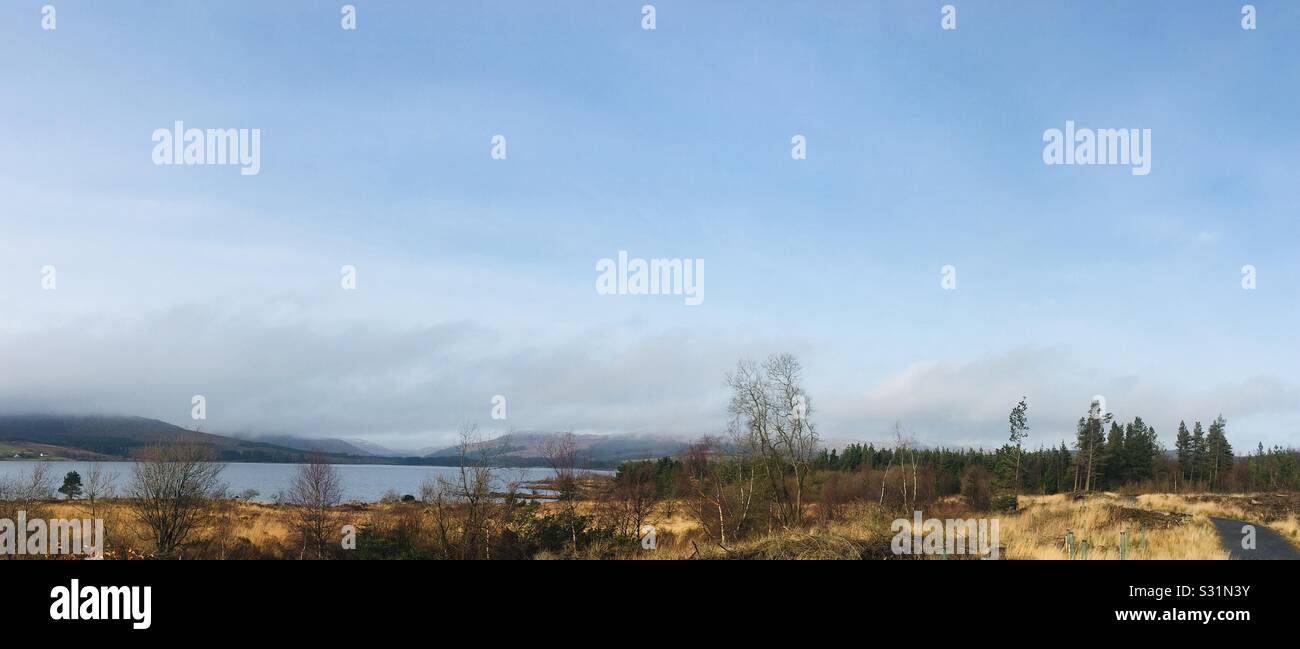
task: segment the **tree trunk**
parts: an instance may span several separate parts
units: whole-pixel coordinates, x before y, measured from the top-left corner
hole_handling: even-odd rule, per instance
[[[1019,494],[1020,485],[1019,474],[1021,452],[1019,444],[1017,444],[1017,455],[1015,469],[1014,486],[1015,484],[1014,490],[1016,494]]]
[[[885,492],[887,481],[888,474],[892,466],[892,456],[890,462],[887,466],[887,468],[882,479],[882,485],[880,499],[880,504],[883,505],[883,499]]]

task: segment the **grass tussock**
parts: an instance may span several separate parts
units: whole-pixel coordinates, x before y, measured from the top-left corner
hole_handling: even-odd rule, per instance
[[[1268,525],[1280,534],[1295,546],[1300,547],[1300,517],[1296,514],[1290,514],[1287,518],[1272,522]]]

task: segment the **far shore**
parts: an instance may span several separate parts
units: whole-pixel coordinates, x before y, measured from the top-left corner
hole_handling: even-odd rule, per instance
[[[459,459],[454,458],[446,461],[415,457],[403,458],[368,458],[355,457],[348,459],[330,458],[332,464],[355,466],[423,466],[445,468],[460,467]],[[0,462],[56,462],[134,464],[137,459],[116,457],[100,459],[87,459],[56,456],[48,457],[0,457]],[[305,464],[306,462],[229,460],[217,459],[215,463],[235,465],[286,465],[293,466]],[[503,463],[484,465],[500,469],[551,469],[552,467],[543,462],[518,463]],[[599,473],[612,472],[614,467],[603,463],[594,463],[586,470]]]

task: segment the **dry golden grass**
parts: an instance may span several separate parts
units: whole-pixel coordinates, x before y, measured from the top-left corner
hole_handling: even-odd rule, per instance
[[[1300,548],[1300,514],[1295,512],[1295,495],[1277,494],[1152,494],[1137,496],[1137,501],[1144,506],[1157,510],[1182,512],[1229,518],[1266,526],[1276,531],[1292,544]]]
[[[210,525],[200,530],[195,539],[210,539],[224,532],[228,543],[245,543],[253,548],[283,552],[293,545],[293,534],[288,511],[285,507],[237,500],[228,500],[220,503],[217,507]],[[146,556],[149,551],[142,525],[135,517],[126,502],[119,500],[108,500],[98,504],[96,515],[104,521],[107,550],[111,556]],[[375,514],[390,510],[392,505],[374,504],[361,507],[347,506],[336,508],[342,522],[359,525]],[[90,518],[90,509],[84,501],[69,502],[59,501],[48,505],[48,516],[54,518]]]
[[[256,503],[236,502],[225,514],[231,516],[238,536],[248,539],[254,546],[262,547],[272,542],[281,543],[288,542],[292,534],[284,509]]]
[[[1073,530],[1077,543],[1087,539],[1090,545],[1088,560],[1118,559],[1119,532],[1129,531],[1128,559],[1227,559],[1208,515],[1251,520],[1248,495],[1206,500],[1166,494],[1144,495],[1133,501],[1102,493],[1079,501],[1063,495],[1019,497],[1020,509],[1012,514],[969,513],[960,499],[947,499],[924,509],[925,518],[998,518],[1003,559],[1068,559],[1064,544],[1066,530]],[[636,553],[637,559],[732,558],[761,559],[830,559],[895,558],[888,547],[893,536],[890,525],[897,515],[868,501],[847,505],[844,516],[837,520],[810,524],[804,529],[757,531],[723,549],[715,545],[680,504],[669,512],[659,507],[647,521],[656,527],[659,546],[656,551]],[[264,555],[290,558],[295,555],[288,512],[284,507],[239,501],[224,502],[220,514],[232,541],[259,549]],[[111,500],[100,505],[99,516],[104,519],[110,549],[135,556],[147,552],[138,524],[124,502]],[[375,504],[339,507],[340,516],[357,525],[392,513],[393,505]],[[1300,546],[1300,516],[1293,514],[1267,524]],[[82,518],[90,516],[84,503],[50,503],[49,516],[62,518]],[[595,503],[579,503],[580,514],[595,513]],[[1146,549],[1140,546],[1142,526],[1146,528]],[[541,511],[555,509],[555,503],[544,503]],[[216,530],[208,528],[202,534],[209,538]],[[1180,512],[1188,516],[1167,515],[1161,512]]]
[[[1249,498],[1243,495],[1229,495],[1215,501],[1194,500],[1185,495],[1171,494],[1144,494],[1137,497],[1137,503],[1149,509],[1160,511],[1170,511],[1220,517],[1225,517],[1244,520],[1250,518],[1246,508],[1234,500]]]
[[[225,516],[238,528],[238,535],[256,544],[270,540],[285,540],[290,536],[290,530],[285,510],[276,506],[242,501],[228,501],[223,509],[218,510],[217,517]],[[99,503],[97,510],[97,516],[122,526],[122,531],[135,533],[141,531],[138,524],[125,502],[115,500]],[[89,508],[81,500],[74,503],[60,502],[50,506],[51,517],[59,518],[89,518]]]
[[[1000,530],[1004,557],[1010,559],[1068,559],[1065,539],[1067,531],[1073,531],[1077,548],[1084,539],[1089,542],[1088,560],[1119,559],[1120,532],[1129,531],[1128,559],[1229,559],[1211,522],[1202,514],[1194,515],[1184,521],[1152,519],[1146,520],[1146,548],[1141,547],[1141,527],[1144,521],[1116,499],[1108,495],[1095,496],[1084,500],[1071,500],[1063,495],[1041,497],[1024,497],[1020,499],[1026,506],[1013,515],[1000,517]]]
[[[1034,560],[1057,560],[1069,558],[1065,543],[1066,530],[1074,531],[1077,547],[1085,538],[1090,544],[1087,560],[1118,560],[1120,532],[1129,531],[1128,559],[1177,559],[1220,560],[1229,558],[1211,522],[1203,512],[1190,512],[1189,516],[1167,516],[1160,512],[1140,510],[1113,494],[1101,494],[1078,501],[1063,495],[1020,497],[1021,508],[1013,515],[962,512],[960,501],[936,503],[934,511],[923,511],[926,518],[964,518],[997,517],[1003,559]],[[894,558],[888,547],[893,534],[889,526],[896,516],[870,502],[852,505],[844,519],[800,530],[776,530],[768,534],[756,533],[724,550],[706,540],[695,522],[678,513],[673,518],[654,521],[659,531],[671,531],[669,543],[661,543],[658,551],[641,554],[638,558],[655,559],[709,558],[784,559],[829,559]],[[1295,533],[1300,533],[1300,521],[1293,521]],[[1146,545],[1141,545],[1144,526]]]
[[[655,551],[638,553],[634,558],[644,560],[712,559],[774,559],[807,560],[893,558],[889,552],[890,526],[894,516],[872,502],[849,504],[842,520],[810,524],[804,529],[776,529],[769,532],[754,532],[737,541],[729,541],[726,548],[722,548],[703,531],[697,521],[687,515],[684,507],[677,506],[670,517],[658,508],[648,521],[655,526],[659,544]]]
[[[1287,518],[1270,523],[1269,526],[1280,534],[1295,546],[1300,547],[1300,517],[1295,514],[1291,514]]]

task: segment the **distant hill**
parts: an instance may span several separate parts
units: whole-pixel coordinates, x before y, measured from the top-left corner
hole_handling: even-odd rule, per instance
[[[372,456],[387,457],[407,457],[417,455],[422,455],[406,451],[399,451],[371,442],[365,440],[349,438],[340,440]]]
[[[687,444],[682,440],[656,435],[608,435],[584,434],[574,436],[580,462],[595,467],[614,466],[623,461],[646,459],[677,455]],[[559,433],[524,432],[508,434],[476,444],[471,448],[470,457],[474,459],[489,457],[508,464],[530,464],[544,466],[546,461],[542,448],[545,441]],[[459,447],[452,446],[429,453],[424,457],[434,459],[448,459],[458,457]]]
[[[144,449],[161,444],[190,443],[211,447],[217,460],[234,462],[300,462],[308,455],[302,450],[259,441],[244,440],[190,430],[157,420],[140,417],[40,415],[2,415],[0,419],[0,441],[20,448],[47,448],[51,455],[80,459],[128,459],[139,456]]]
[[[0,459],[45,457],[80,460],[129,460],[140,456],[146,449],[160,444],[191,443],[212,448],[214,459],[226,462],[299,463],[319,454],[331,462],[442,466],[455,466],[460,462],[456,446],[424,451],[417,456],[356,439],[323,438],[316,439],[282,435],[235,437],[195,431],[154,419],[122,416],[76,416],[40,414],[36,415],[0,415]],[[592,469],[610,469],[627,460],[648,459],[679,454],[686,442],[658,435],[575,435],[580,465]],[[489,459],[500,466],[548,466],[541,445],[557,433],[526,432],[509,434],[475,445],[469,456],[475,460]]]
[[[288,435],[262,435],[247,439],[251,442],[258,442],[303,451],[327,454],[350,455],[369,457],[381,455],[386,456],[395,456],[400,454],[368,443],[334,438],[305,438]],[[380,453],[364,447],[370,445]],[[246,439],[240,435],[237,439]]]

